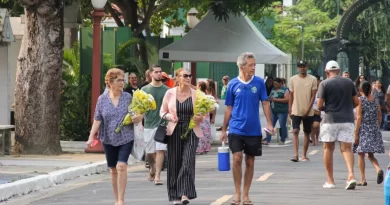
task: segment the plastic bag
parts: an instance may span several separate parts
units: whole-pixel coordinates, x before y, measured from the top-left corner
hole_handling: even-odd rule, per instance
[[[135,159],[140,160],[141,160],[144,154],[146,146],[146,143],[144,139],[144,128],[142,124],[142,122],[139,122],[134,124],[134,145],[131,154]]]
[[[216,138],[216,129],[215,124],[211,124],[210,129],[211,133],[210,138],[210,143],[214,141]]]

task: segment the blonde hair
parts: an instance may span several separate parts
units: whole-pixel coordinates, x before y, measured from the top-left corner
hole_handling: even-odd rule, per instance
[[[179,68],[176,72],[175,74],[176,86],[180,85],[179,84],[179,80],[178,77],[185,71],[189,71],[187,69],[183,68]]]
[[[110,88],[109,82],[113,82],[114,79],[118,78],[118,76],[123,76],[124,78],[124,72],[120,69],[116,68],[112,68],[108,70],[105,76],[105,83],[108,88]]]

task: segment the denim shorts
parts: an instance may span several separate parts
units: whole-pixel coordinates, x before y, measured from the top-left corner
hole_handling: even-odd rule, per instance
[[[108,144],[104,144],[103,142],[103,146],[106,158],[107,164],[109,168],[115,168],[118,162],[126,163],[127,165],[129,157],[129,156],[131,153],[133,147],[134,141],[130,141],[129,143],[118,146],[113,146]]]

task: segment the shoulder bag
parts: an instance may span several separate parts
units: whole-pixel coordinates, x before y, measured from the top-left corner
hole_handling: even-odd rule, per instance
[[[157,142],[164,143],[162,144],[167,144],[168,138],[168,136],[166,134],[167,124],[167,120],[164,119],[167,113],[165,113],[161,119],[154,136],[154,140]]]

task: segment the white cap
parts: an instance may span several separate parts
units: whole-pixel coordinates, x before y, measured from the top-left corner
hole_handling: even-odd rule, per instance
[[[325,70],[330,71],[339,70],[339,68],[340,70],[339,65],[336,61],[332,60],[330,61],[326,64]]]

